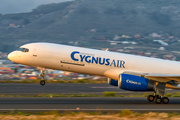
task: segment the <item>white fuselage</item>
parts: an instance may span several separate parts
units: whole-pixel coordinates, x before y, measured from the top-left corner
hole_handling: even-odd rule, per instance
[[[98,50],[91,49],[64,45],[48,43],[30,43],[32,44],[27,44],[20,47],[21,48],[28,48],[30,52],[15,51],[9,54],[8,58],[14,62],[26,65],[45,68],[60,70],[69,71],[87,74],[91,74],[96,75],[109,77],[116,80],[120,77],[117,75],[126,71],[131,71],[147,73],[171,74],[180,74],[180,62],[165,60],[140,56],[125,54],[113,52]]]

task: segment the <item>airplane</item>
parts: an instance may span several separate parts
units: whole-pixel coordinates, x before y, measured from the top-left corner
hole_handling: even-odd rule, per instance
[[[51,69],[68,71],[86,74],[98,75],[99,76],[104,76],[108,78],[108,83],[111,85],[116,86],[121,89],[132,91],[153,91],[152,95],[148,95],[147,100],[151,102],[156,101],[154,102],[158,104],[162,103],[167,104],[169,101],[168,97],[165,97],[165,88],[176,89],[180,89],[178,87],[180,80],[180,62],[147,57],[127,54],[100,50],[71,46],[52,43],[39,42],[37,43],[32,43],[26,44],[22,46],[18,49],[12,52],[8,55],[8,59],[16,63],[36,67],[42,68],[40,73],[41,79],[40,84],[45,86],[45,69]],[[159,93],[159,95],[156,94]]]

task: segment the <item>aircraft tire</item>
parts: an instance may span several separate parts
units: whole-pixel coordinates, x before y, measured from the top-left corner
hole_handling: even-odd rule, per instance
[[[41,80],[40,83],[43,87],[44,86],[46,82],[44,81],[46,80]]]
[[[164,104],[168,104],[169,103],[169,99],[167,97],[163,97],[162,101]]]
[[[148,95],[147,99],[149,102],[153,102],[155,97],[156,96],[150,95]]]
[[[163,101],[162,100],[160,97],[156,96],[154,102],[155,100],[155,103],[159,104]]]

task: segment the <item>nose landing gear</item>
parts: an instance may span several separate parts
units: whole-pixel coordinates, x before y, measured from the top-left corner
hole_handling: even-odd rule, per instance
[[[40,83],[43,87],[45,84],[45,80],[41,80]]]
[[[41,78],[40,84],[43,86],[44,86],[46,82],[45,81],[45,69],[42,69],[41,72],[40,76]]]

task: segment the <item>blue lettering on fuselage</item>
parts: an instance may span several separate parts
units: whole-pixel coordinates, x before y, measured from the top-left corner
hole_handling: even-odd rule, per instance
[[[92,56],[88,54],[87,55],[85,54],[80,54],[80,52],[76,51],[75,51],[71,53],[71,59],[75,61],[77,61],[89,63],[93,63],[101,65],[111,66],[116,67],[125,68],[125,61],[119,60],[112,59],[114,60],[112,60],[108,58],[96,57]],[[79,58],[76,56],[78,58],[75,58],[75,54],[76,54],[80,57]]]
[[[82,63],[85,57],[85,55],[80,55],[81,61]]]
[[[71,56],[72,60],[77,61],[79,61],[79,59],[77,59],[73,56],[75,56],[75,54],[79,54],[79,52],[77,51],[75,51],[71,53]]]
[[[110,59],[108,59],[110,58],[106,59],[106,64],[104,65],[109,66],[110,65],[110,61],[109,63]]]
[[[87,58],[91,58],[91,56],[87,56],[86,55],[85,60],[87,63],[91,63],[91,60]]]

